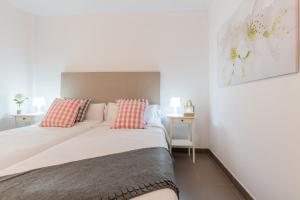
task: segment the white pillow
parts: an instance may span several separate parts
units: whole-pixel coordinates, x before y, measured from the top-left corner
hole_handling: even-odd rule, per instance
[[[158,105],[149,105],[146,110],[145,113],[145,120],[146,124],[150,125],[153,124],[161,124],[161,115],[160,106]]]
[[[114,123],[115,120],[117,116],[118,112],[118,107],[117,103],[109,103],[106,105],[105,112],[105,121],[110,123]]]
[[[86,120],[97,120],[101,122],[103,121],[105,105],[105,103],[101,103],[99,104],[90,104],[86,114]]]

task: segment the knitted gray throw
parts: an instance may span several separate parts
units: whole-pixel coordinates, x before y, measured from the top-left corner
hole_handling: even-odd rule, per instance
[[[168,151],[164,148],[149,148],[145,149],[137,150],[127,152],[73,162],[60,165],[46,167],[0,178],[0,199],[3,200],[103,200],[124,200],[133,198],[154,191],[167,188],[172,189],[178,195],[178,189],[175,184],[174,173],[172,159]]]

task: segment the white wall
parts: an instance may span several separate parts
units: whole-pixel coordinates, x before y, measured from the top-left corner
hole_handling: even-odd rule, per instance
[[[209,100],[208,83],[209,74],[208,61],[208,13],[204,11],[195,11],[187,12],[172,12],[140,13],[136,12],[128,13],[107,13],[94,15],[59,17],[38,17],[36,23],[35,74],[34,95],[39,96],[46,96],[49,102],[54,98],[60,95],[60,73],[68,71],[161,71],[162,80],[161,84],[162,106],[167,107],[171,96],[180,96],[185,101],[191,97],[197,107],[197,146],[202,147],[207,147],[208,129],[208,104]]]
[[[11,128],[13,123],[9,116],[10,114],[15,113],[16,107],[12,100],[17,93],[22,93],[26,95],[30,95],[30,75],[31,53],[33,17],[16,9],[3,0],[0,0],[0,71],[0,131]]]
[[[110,13],[86,16],[58,17],[36,17],[35,25],[32,16],[21,12],[8,5],[4,1],[0,1],[0,65],[1,69],[0,78],[0,130],[9,128],[8,114],[15,111],[15,106],[12,101],[13,96],[19,92],[31,95],[30,86],[33,82],[33,96],[46,96],[49,104],[53,98],[59,96],[60,78],[60,72],[67,71],[161,71],[162,79],[162,106],[167,107],[169,98],[173,96],[181,96],[184,100],[191,98],[197,106],[197,145],[203,148],[208,146],[209,103],[210,105],[210,148],[234,175],[256,199],[267,200],[280,200],[284,199],[295,200],[300,199],[300,158],[299,153],[300,131],[300,75],[296,74],[225,88],[219,88],[217,84],[217,33],[220,28],[243,0],[228,0],[220,1],[214,0],[211,6],[209,24],[207,12],[191,12],[138,13],[108,14]],[[210,66],[210,89],[208,86],[209,78],[208,66]],[[30,64],[34,64],[34,69],[30,70]],[[34,51],[30,45],[34,43]],[[209,26],[209,37],[207,30]],[[208,37],[210,43],[208,47]]]
[[[300,113],[300,74],[291,75],[235,86],[223,88],[219,88],[217,84],[217,32],[243,0],[225,0],[223,1],[214,1],[211,6],[210,21],[210,56],[211,78],[210,84],[211,102],[211,115],[210,148],[235,176],[248,190],[257,200],[300,200],[300,192],[299,188],[300,184]]]

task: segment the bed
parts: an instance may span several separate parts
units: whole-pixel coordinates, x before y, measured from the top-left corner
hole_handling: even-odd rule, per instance
[[[0,176],[5,176],[11,174],[15,174],[35,169],[77,161],[92,158],[125,152],[140,149],[156,147],[161,147],[167,149],[168,147],[164,128],[157,126],[150,126],[143,130],[116,130],[110,129],[110,124],[103,123],[95,128],[83,134],[79,135],[46,150],[12,166],[4,170],[0,171]],[[135,198],[137,200],[159,199],[172,200],[177,200],[177,195],[173,190],[167,189],[160,190]],[[79,147],[81,151],[77,151]]]
[[[72,128],[42,128],[37,125],[21,128],[8,130],[6,131],[0,132],[0,156],[1,160],[0,165],[0,170],[4,169],[16,163],[26,159],[53,146],[62,142],[70,138],[89,130],[99,124],[99,121],[90,120],[78,123]]]
[[[0,191],[6,199],[34,200],[50,199],[54,198],[59,200],[76,199],[119,199],[152,200],[158,199],[175,200],[179,199],[178,190],[175,184],[175,180],[173,168],[173,161],[168,150],[167,133],[161,124],[149,125],[144,129],[111,129],[111,123],[105,122],[82,134],[73,137],[0,171]],[[160,76],[159,72],[141,73],[66,73],[62,75],[62,96],[81,98],[91,98],[96,102],[110,102],[119,98],[144,98],[149,99],[150,103],[159,104],[160,96]]]

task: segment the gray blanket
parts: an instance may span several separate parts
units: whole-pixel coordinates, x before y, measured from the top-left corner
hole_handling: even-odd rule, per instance
[[[168,188],[174,190],[178,196],[178,190],[175,184],[172,159],[168,151],[163,148],[149,148],[101,157],[77,161],[60,165],[47,167],[9,176],[0,177],[0,200],[89,200],[110,199],[114,200],[124,199],[128,199],[161,189]]]

